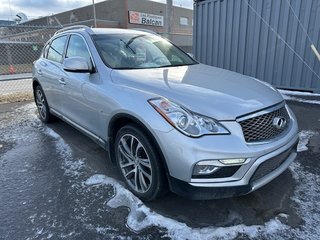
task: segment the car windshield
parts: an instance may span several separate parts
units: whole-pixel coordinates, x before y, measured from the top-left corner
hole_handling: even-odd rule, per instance
[[[97,48],[105,64],[110,67],[116,69],[141,69],[152,68],[167,67],[189,65],[198,64],[190,56],[169,42],[159,36],[147,34],[101,34],[93,36]]]

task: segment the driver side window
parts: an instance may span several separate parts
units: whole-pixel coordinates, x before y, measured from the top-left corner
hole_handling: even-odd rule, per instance
[[[67,52],[66,54],[66,58],[71,57],[82,57],[84,58],[89,62],[87,63],[91,62],[91,58],[87,46],[82,37],[81,37],[77,35],[71,35],[68,46]]]

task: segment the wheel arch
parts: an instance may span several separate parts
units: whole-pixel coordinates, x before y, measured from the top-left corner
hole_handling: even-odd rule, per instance
[[[38,79],[37,78],[33,78],[32,80],[32,84],[34,99],[35,97],[35,90],[37,86],[40,86],[41,88],[41,85]]]
[[[32,86],[34,91],[37,86],[41,86],[39,80],[37,78],[33,78],[32,81]]]
[[[137,118],[136,117],[126,113],[119,113],[112,117],[112,118],[109,123],[108,130],[109,147],[108,148],[109,156],[112,162],[115,163],[114,143],[117,132],[124,126],[130,124],[134,125],[141,129],[152,142],[156,149],[156,150],[160,157],[162,164],[164,168],[167,180],[169,180],[169,172],[167,164],[164,156],[159,144],[158,143],[156,139],[150,130],[146,127],[144,123],[142,122]]]

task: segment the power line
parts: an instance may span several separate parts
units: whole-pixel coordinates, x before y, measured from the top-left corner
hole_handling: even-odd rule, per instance
[[[263,23],[267,25],[270,29],[277,37],[279,39],[297,56],[306,66],[320,81],[320,76],[314,71],[302,57],[288,44],[279,34],[262,16],[249,4],[248,0],[245,0],[245,2],[248,6],[256,15],[257,16],[261,19]]]
[[[313,44],[313,42],[310,37],[308,33],[307,32],[307,31],[303,25],[299,18],[295,12],[292,6],[293,5],[291,5],[289,0],[287,0],[287,2],[289,6],[292,11],[293,15],[295,16],[298,21],[299,24],[306,35],[311,44]]]
[[[289,1],[290,0],[287,0],[287,2],[294,15],[298,21],[299,24],[306,35],[308,39],[311,44],[311,49],[314,53],[319,61],[320,61],[320,55],[311,38],[308,33],[306,28],[303,25],[298,16],[295,12],[292,6]]]

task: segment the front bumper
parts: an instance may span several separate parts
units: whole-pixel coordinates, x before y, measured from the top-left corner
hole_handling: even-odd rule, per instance
[[[256,161],[246,174],[244,178],[239,181],[231,182],[223,182],[219,188],[216,184],[194,183],[188,183],[177,179],[172,177],[169,179],[171,191],[172,191],[181,196],[196,200],[201,200],[218,199],[231,197],[245,195],[250,193],[254,191],[268,183],[285,171],[294,160],[297,155],[296,151],[298,142],[297,140],[289,149],[285,150],[278,155],[269,158],[268,154]],[[280,164],[276,165],[272,165],[276,168],[267,167],[263,164],[270,165],[269,161],[270,162],[276,162]],[[281,148],[280,151],[281,151],[285,148]],[[249,180],[247,183],[247,178]]]
[[[229,135],[205,136],[198,138],[193,138],[187,137],[175,130],[166,133],[158,132],[156,137],[165,158],[169,173],[169,179],[171,190],[177,194],[186,196],[195,199],[209,199],[230,197],[249,193],[261,187],[274,179],[287,169],[296,157],[296,145],[298,141],[298,128],[296,120],[290,109],[288,109],[291,120],[288,129],[282,134],[268,143],[260,144],[249,144],[245,142],[240,124],[234,121],[221,122],[232,133]],[[195,164],[200,161],[209,160],[229,159],[231,158],[245,158],[248,160],[232,175],[227,177],[215,178],[196,178],[192,175]]]

